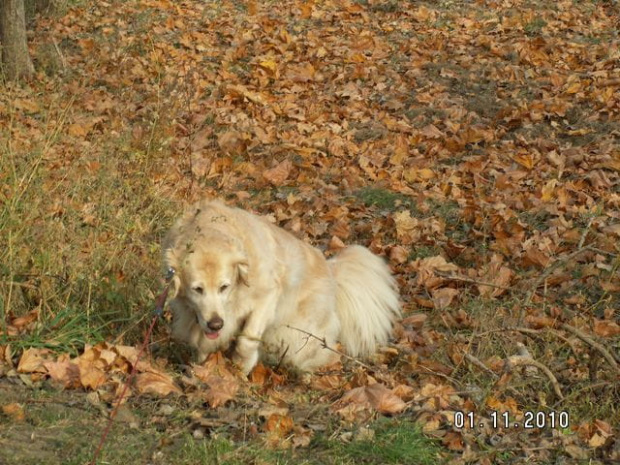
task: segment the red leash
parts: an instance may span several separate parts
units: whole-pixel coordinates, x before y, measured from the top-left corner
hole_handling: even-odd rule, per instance
[[[170,286],[170,282],[175,273],[174,269],[170,268],[166,277],[167,285],[156,301],[155,314],[147,331],[143,342],[133,364],[132,369],[126,381],[123,389],[117,400],[116,404],[110,415],[105,429],[101,437],[92,459],[89,465],[96,465],[97,459],[101,452],[123,399],[137,372],[137,366],[140,359],[148,344],[151,334],[158,319],[163,313],[163,309],[167,298]]]

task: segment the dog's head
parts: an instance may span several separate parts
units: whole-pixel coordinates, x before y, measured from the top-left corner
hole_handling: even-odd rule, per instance
[[[228,236],[219,233],[215,234],[201,234],[191,240],[184,240],[164,252],[166,265],[173,268],[176,272],[172,279],[170,291],[171,297],[181,299],[183,303],[196,312],[197,321],[209,339],[217,339],[228,318],[232,318],[230,304],[233,297],[240,286],[248,286],[248,260],[240,242]]]

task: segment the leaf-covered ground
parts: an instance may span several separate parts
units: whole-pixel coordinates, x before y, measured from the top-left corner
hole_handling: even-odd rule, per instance
[[[42,389],[63,388],[100,419],[80,463],[87,462],[135,359],[161,281],[158,252],[161,236],[185,205],[204,196],[217,196],[263,215],[330,254],[349,243],[362,243],[389,260],[400,284],[404,313],[392,344],[364,364],[349,360],[310,377],[262,365],[246,380],[222,356],[214,356],[203,366],[191,365],[185,351],[169,342],[164,315],[122,410],[127,424],[148,399],[157,404],[136,426],[164,434],[125,445],[136,462],[191,463],[167,451],[164,438],[191,432],[184,445],[220,461],[274,461],[256,452],[285,450],[281,463],[589,463],[620,461],[620,279],[618,275],[620,223],[620,15],[616,1],[473,1],[196,1],[134,0],[81,3],[33,22],[29,43],[40,74],[30,85],[4,85],[0,98],[0,384],[9,394],[0,397],[0,449],[11,450],[34,424],[36,399]],[[425,457],[412,456],[413,437],[401,435],[418,428],[426,435],[415,448],[429,452]],[[355,444],[391,444],[394,455],[372,449],[339,449]],[[385,415],[398,433],[385,440]],[[250,445],[256,448],[251,458],[234,454]],[[33,400],[15,393],[25,385]]]

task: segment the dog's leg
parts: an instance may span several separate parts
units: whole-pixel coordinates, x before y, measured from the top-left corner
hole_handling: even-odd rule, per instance
[[[257,363],[259,358],[259,350],[265,329],[273,323],[278,297],[275,292],[271,292],[257,301],[254,307],[250,312],[243,328],[237,339],[233,360],[240,368],[244,374],[248,375]]]
[[[176,341],[188,344],[196,351],[196,362],[201,363],[205,360],[208,355],[218,348],[212,343],[211,343],[204,337],[204,333],[197,321],[195,312],[187,308],[182,304],[176,301],[171,301],[171,307],[173,314],[171,337]]]

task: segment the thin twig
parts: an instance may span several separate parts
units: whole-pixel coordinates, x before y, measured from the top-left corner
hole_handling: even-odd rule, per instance
[[[603,356],[609,363],[617,374],[620,374],[620,369],[617,362],[611,353],[601,344],[597,342],[588,336],[578,329],[570,325],[564,323],[561,324],[561,328],[573,334],[586,343],[600,352]]]
[[[516,356],[511,356],[506,359],[505,367],[509,372],[512,367],[519,366],[533,366],[541,370],[547,377],[551,383],[556,394],[560,399],[564,399],[559,383],[553,373],[543,364],[533,359],[534,358],[518,355],[514,355]]]
[[[503,286],[492,283],[486,282],[464,277],[452,275],[447,275],[437,272],[436,274],[441,277],[449,280],[458,281],[464,282],[481,286],[486,286],[504,290],[509,290],[514,289],[511,287]]]
[[[604,381],[602,382],[594,383],[583,387],[577,390],[570,393],[567,398],[568,399],[577,397],[581,393],[587,391],[599,389],[607,387],[612,386],[612,383]],[[562,400],[557,401],[552,407],[554,409],[558,407]]]
[[[493,329],[480,333],[476,333],[476,337],[479,338],[488,334],[507,331],[519,332],[533,337],[541,337],[543,334],[541,330],[529,328],[514,326],[510,326],[503,328]],[[552,334],[566,343],[570,347],[572,352],[577,356],[578,352],[572,341],[563,335],[555,329],[547,327],[548,328],[544,328],[544,332]]]
[[[480,360],[474,356],[466,352],[464,354],[465,358],[475,365],[480,368],[484,371],[496,378],[499,376],[489,368]]]
[[[67,64],[64,56],[61,51],[55,38],[52,38],[52,42],[54,46],[55,50],[58,55],[60,59],[63,70],[67,70]]]
[[[591,249],[592,251],[603,255],[607,255],[616,258],[614,257],[618,257],[618,254],[616,253],[606,251],[599,248],[594,247],[590,247],[590,251]]]
[[[317,340],[321,343],[322,347],[332,352],[344,357],[349,360],[367,369],[367,370],[374,371],[371,367],[365,364],[359,360],[329,346],[324,338],[319,337],[311,333],[301,329],[287,325],[288,328],[298,331],[306,335],[310,338]]]
[[[579,250],[582,249],[586,239],[588,233],[595,218],[593,214],[589,219],[588,223],[583,231],[579,241],[577,249]]]

